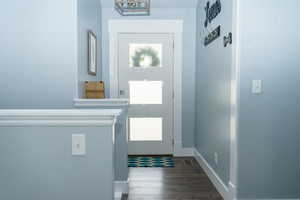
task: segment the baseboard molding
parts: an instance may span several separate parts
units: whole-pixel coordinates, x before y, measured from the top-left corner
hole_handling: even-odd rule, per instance
[[[195,158],[199,164],[203,169],[206,173],[218,191],[222,196],[224,199],[225,200],[300,200],[299,198],[291,199],[284,199],[276,198],[278,199],[273,198],[267,199],[251,198],[251,199],[240,198],[236,198],[235,193],[236,195],[236,185],[232,184],[234,183],[229,182],[229,186],[227,187],[223,182],[218,175],[214,170],[199,152],[195,149],[194,148],[194,152]]]
[[[208,163],[200,153],[195,149],[194,148],[194,152],[195,158],[199,164],[203,169],[205,171],[209,178],[212,182],[218,191],[222,196],[224,199],[225,200],[229,200],[231,195],[229,194],[229,190],[228,188],[223,182],[214,170]]]
[[[115,190],[114,195],[114,199],[117,200],[121,200],[123,194],[128,194],[129,192],[129,186],[128,181],[115,181],[114,184],[114,188]]]
[[[175,146],[174,155],[176,157],[194,157],[195,153],[194,155],[194,148],[187,148],[179,147],[179,146],[178,144],[176,148]]]
[[[229,200],[237,200],[236,197],[237,192],[236,187],[237,186],[230,181],[229,183],[228,190],[229,190],[228,197]]]
[[[256,198],[246,199],[241,198],[236,200],[300,200],[299,198],[291,199],[279,199],[281,198],[275,199],[276,198],[270,199],[254,199]]]

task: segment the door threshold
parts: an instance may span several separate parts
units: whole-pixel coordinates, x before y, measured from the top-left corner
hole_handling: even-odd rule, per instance
[[[163,154],[157,155],[159,154],[154,155],[150,155],[149,154],[145,155],[128,155],[128,157],[173,157],[173,154]]]

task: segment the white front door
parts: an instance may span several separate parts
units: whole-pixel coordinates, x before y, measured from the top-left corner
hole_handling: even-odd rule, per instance
[[[129,147],[129,155],[160,155],[173,153],[173,47],[174,39],[172,34],[119,34],[119,64],[119,89],[121,98],[129,98],[130,102],[128,115],[129,123],[128,133]]]

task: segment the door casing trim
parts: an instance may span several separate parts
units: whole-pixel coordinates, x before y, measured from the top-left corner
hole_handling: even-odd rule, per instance
[[[173,153],[174,156],[186,156],[186,151],[182,144],[182,78],[183,56],[182,48],[183,42],[183,20],[109,20],[109,28],[110,58],[109,63],[110,85],[110,98],[119,98],[118,78],[119,80],[118,67],[118,46],[119,48],[118,40],[119,34],[126,33],[146,33],[150,34],[157,33],[166,33],[174,35],[174,70],[173,77],[174,101],[173,108],[174,106],[173,121],[173,138],[174,142]]]

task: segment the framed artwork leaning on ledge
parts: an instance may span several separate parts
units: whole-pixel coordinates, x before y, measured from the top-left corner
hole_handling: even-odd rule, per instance
[[[95,34],[91,31],[88,31],[88,74],[96,76],[97,74],[97,38]]]

